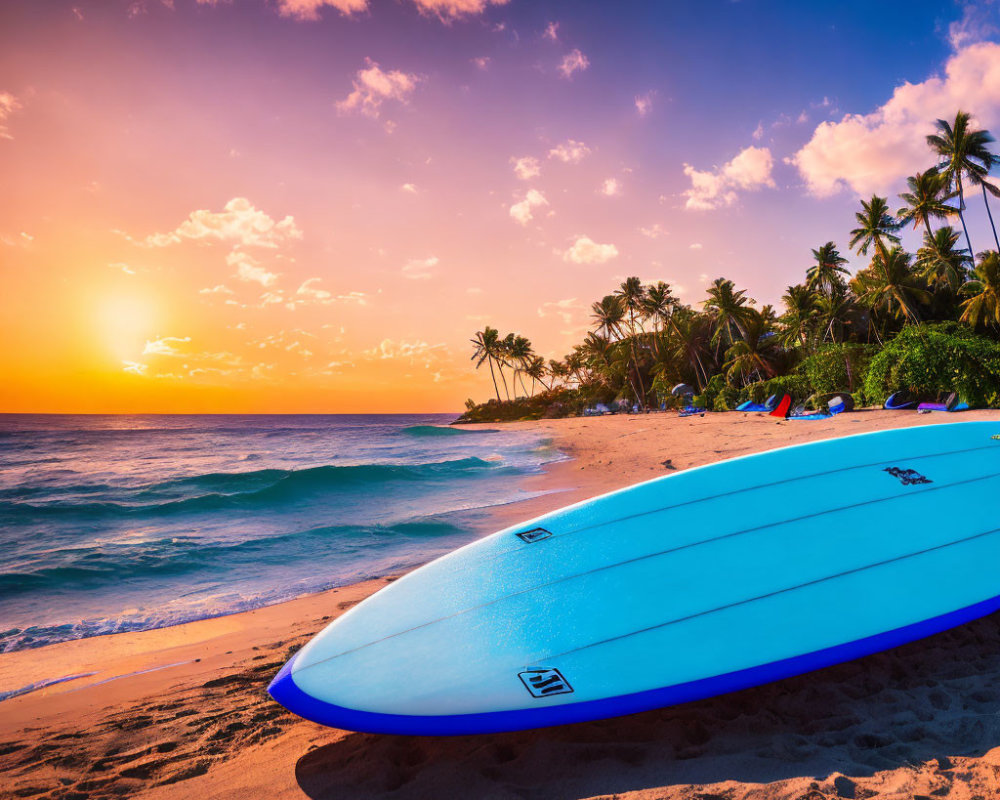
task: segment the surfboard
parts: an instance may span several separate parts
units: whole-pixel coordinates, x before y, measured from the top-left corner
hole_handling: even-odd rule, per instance
[[[292,712],[319,723],[349,730],[401,734],[471,734],[531,728],[616,716],[713,696],[806,672],[913,641],[1000,609],[1000,520],[990,499],[1000,490],[1000,422],[967,422],[876,432],[789,447],[675,473],[561,509],[490,535],[405,575],[335,620],[283,666],[268,691]]]

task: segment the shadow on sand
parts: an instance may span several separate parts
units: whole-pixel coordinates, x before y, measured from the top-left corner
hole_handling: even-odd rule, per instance
[[[519,733],[447,738],[404,737],[355,734],[302,755],[295,768],[300,788],[313,800],[379,798],[478,797],[501,798],[570,798],[609,795],[656,787],[729,781],[761,783],[840,772],[855,777],[935,761],[935,769],[948,770],[948,756],[980,756],[1000,743],[1000,614],[885,653],[739,693],[622,718]],[[841,778],[837,787],[841,796],[853,797],[852,782]]]

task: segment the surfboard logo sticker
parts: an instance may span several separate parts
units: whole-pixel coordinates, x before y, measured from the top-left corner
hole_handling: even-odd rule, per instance
[[[552,536],[552,533],[542,528],[536,528],[531,530],[517,533],[517,537],[529,544],[546,539]]]
[[[883,470],[896,478],[905,486],[917,484],[928,484],[933,482],[921,474],[912,469],[905,469],[898,467],[888,467]]]
[[[536,698],[543,698],[555,695],[573,693],[572,687],[559,670],[552,668],[540,668],[526,671],[519,673],[519,678],[532,696]]]

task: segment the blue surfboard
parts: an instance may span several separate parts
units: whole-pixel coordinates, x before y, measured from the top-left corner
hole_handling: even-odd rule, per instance
[[[411,734],[467,734],[531,728],[621,715],[730,692],[848,660],[916,640],[1000,609],[1000,521],[990,498],[1000,491],[1000,422],[967,422],[870,433],[775,450],[680,472],[582,502],[500,531],[409,573],[333,621],[286,664],[268,688],[274,698],[294,712],[317,723],[359,731]]]

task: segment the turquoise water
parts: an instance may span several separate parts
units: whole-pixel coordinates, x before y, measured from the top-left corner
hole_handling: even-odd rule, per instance
[[[90,635],[152,628],[242,610],[413,566],[468,542],[489,530],[489,508],[534,496],[520,489],[521,479],[561,456],[539,434],[446,427],[455,415],[140,416],[0,415],[0,653]]]

